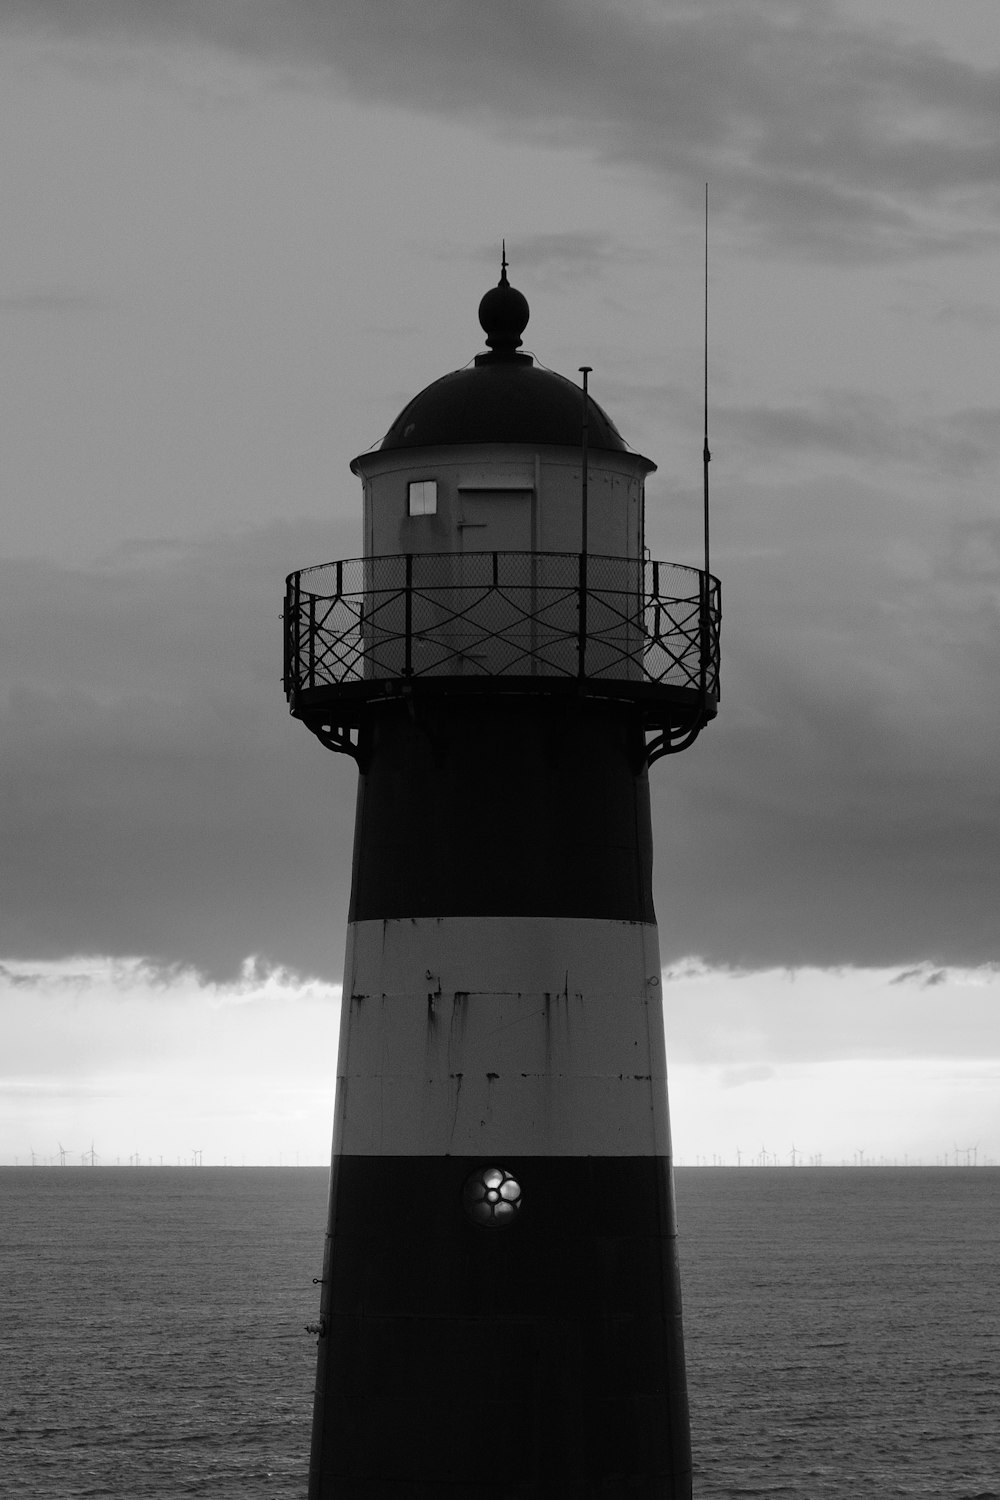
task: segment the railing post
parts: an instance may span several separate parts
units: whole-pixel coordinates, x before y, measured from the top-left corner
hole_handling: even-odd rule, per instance
[[[711,654],[710,603],[710,579],[707,572],[700,572],[699,628],[699,690],[703,707],[707,701],[707,690],[709,666]]]
[[[309,627],[306,632],[306,675],[309,680],[310,687],[315,687],[316,683],[316,594],[309,594]],[[298,669],[301,673],[301,660]]]
[[[297,575],[289,575],[286,584],[283,617],[283,681],[286,698],[290,699],[297,686],[297,681],[293,676],[292,630],[298,631],[297,613],[294,606],[294,589]]]
[[[579,560],[578,607],[578,676],[581,680],[586,674],[587,612],[587,594],[588,556],[587,552],[581,552]]]
[[[642,674],[645,679],[652,676],[649,661],[653,645],[658,644],[659,638],[659,566],[657,560],[645,559],[643,566],[643,581],[644,593],[642,618],[644,639],[642,645]],[[652,605],[652,614],[650,620],[649,609]]]
[[[310,688],[315,688],[316,630],[316,595],[310,592],[308,610],[309,619],[308,632],[308,675]]]
[[[296,692],[303,686],[303,663],[302,659],[303,647],[302,633],[303,629],[301,591],[301,573],[296,573],[294,577],[293,612],[293,622],[294,638],[292,642],[292,670],[294,674],[294,688]]]
[[[405,554],[405,586],[404,619],[405,640],[404,647],[404,670],[403,675],[408,677],[412,675],[412,588],[413,554]]]

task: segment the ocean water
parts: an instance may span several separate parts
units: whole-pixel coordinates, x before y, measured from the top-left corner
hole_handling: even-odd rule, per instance
[[[902,1496],[944,1500],[999,1500],[1000,1482],[1000,1169],[926,1168],[708,1168],[677,1171],[688,1370],[698,1495],[703,1500],[750,1496],[880,1500]]]
[[[62,1500],[101,1496],[141,1500],[203,1495],[222,1500],[304,1500],[315,1350],[306,1326],[317,1313],[328,1174],[316,1168],[0,1168],[0,1493],[8,1500]],[[903,1496],[953,1500],[1000,1500],[1000,1170],[988,1168],[680,1168],[677,1178],[697,1500],[768,1496],[847,1500]]]

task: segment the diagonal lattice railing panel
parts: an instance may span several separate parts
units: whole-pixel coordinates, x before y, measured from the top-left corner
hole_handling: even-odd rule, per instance
[[[697,689],[718,696],[719,590],[717,580],[686,566],[614,557],[570,554],[497,552],[399,555],[345,560],[291,574],[285,603],[287,691],[397,678],[456,676],[574,677]]]

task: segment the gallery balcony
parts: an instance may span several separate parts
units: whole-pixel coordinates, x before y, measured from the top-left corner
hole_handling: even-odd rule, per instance
[[[314,727],[360,725],[368,704],[403,694],[496,692],[562,694],[631,701],[641,709],[646,727],[675,739],[716,715],[719,696],[720,587],[715,577],[685,565],[612,556],[532,552],[458,552],[379,556],[342,560],[301,570],[288,577],[284,613],[284,685],[292,714]]]

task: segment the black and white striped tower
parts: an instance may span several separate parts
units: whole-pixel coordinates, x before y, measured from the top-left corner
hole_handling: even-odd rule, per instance
[[[518,352],[529,309],[504,272],[479,307],[488,347],[472,364],[431,384],[397,417],[380,446],[351,465],[364,482],[364,556],[292,574],[286,598],[286,685],[292,711],[330,748],[355,756],[360,774],[340,1044],[328,1238],[323,1275],[310,1500],[690,1496],[691,1483],[657,934],[652,899],[648,764],[690,743],[717,708],[718,584],[703,571],[645,559],[643,485],[652,463],[628,450],[612,422],[583,389]]]

